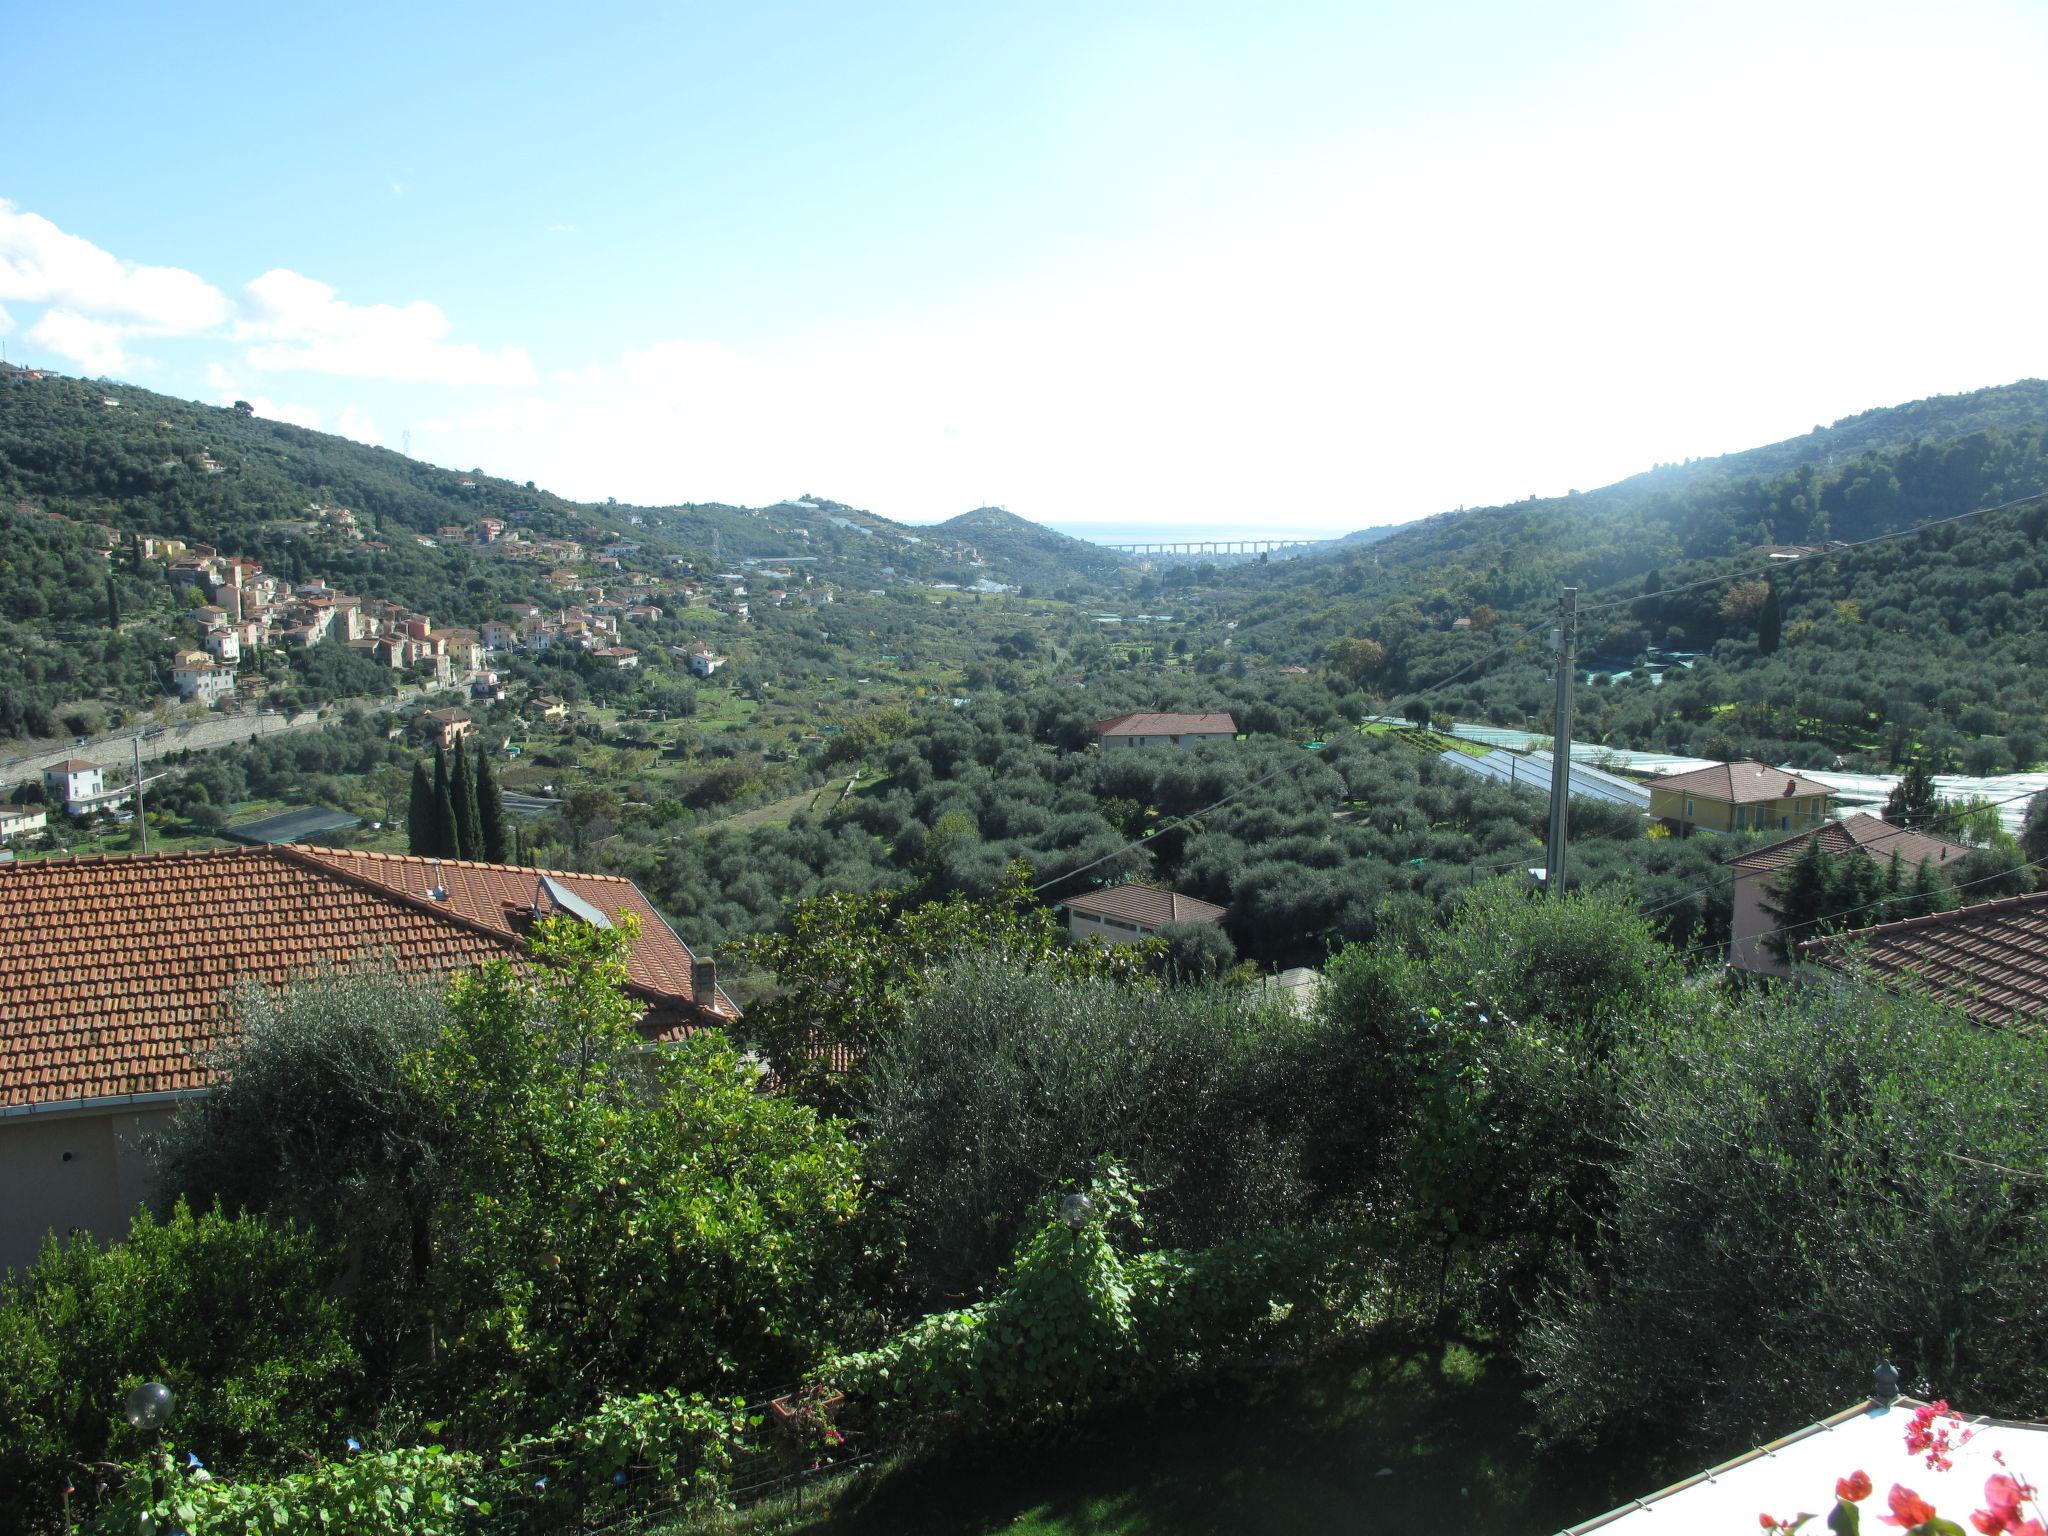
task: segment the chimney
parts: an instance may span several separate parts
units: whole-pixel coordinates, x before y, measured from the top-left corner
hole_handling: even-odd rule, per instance
[[[433,882],[427,894],[434,901],[446,901],[448,894],[442,881],[442,867],[440,858],[430,860]]]
[[[691,965],[691,993],[693,1002],[701,1008],[716,1009],[718,992],[716,961],[696,958]]]

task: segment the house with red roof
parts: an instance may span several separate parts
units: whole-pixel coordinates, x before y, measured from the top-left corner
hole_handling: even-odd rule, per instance
[[[2001,1026],[2048,1022],[2048,892],[2036,892],[1813,939],[1797,947],[1801,961],[1839,970],[1861,970],[1888,987],[1925,996],[1956,1007],[1977,1023]]]
[[[1095,939],[1110,943],[1135,943],[1158,934],[1161,928],[1172,923],[1219,923],[1229,909],[1166,889],[1138,884],[1127,884],[1074,896],[1061,903],[1067,911],[1070,936],[1077,940]]]
[[[1238,731],[1233,715],[1222,712],[1186,713],[1139,712],[1095,722],[1091,728],[1105,751],[1159,745],[1187,748],[1208,741],[1235,741]]]
[[[1681,836],[1695,831],[1804,830],[1830,819],[1836,789],[1790,771],[1754,761],[1720,763],[1658,779],[1651,782],[1649,816]]]
[[[211,1052],[235,1038],[235,989],[248,982],[277,988],[326,970],[387,965],[437,978],[522,953],[525,934],[541,918],[560,915],[607,925],[630,913],[641,925],[628,958],[628,992],[644,1006],[640,1029],[653,1042],[737,1018],[709,960],[699,960],[633,883],[619,877],[290,845],[267,845],[223,851],[0,864],[0,1191],[0,1270],[31,1263],[46,1232],[120,1235],[154,1178],[146,1142],[184,1100],[207,1092],[216,1077]]]
[[[1896,856],[1908,881],[1925,861],[1940,871],[1969,852],[1966,847],[1895,825],[1866,813],[1858,813],[1724,861],[1732,876],[1730,965],[1759,974],[1786,975],[1789,969],[1765,942],[1778,926],[1767,905],[1773,886],[1814,841],[1830,855],[1860,854],[1887,864]]]

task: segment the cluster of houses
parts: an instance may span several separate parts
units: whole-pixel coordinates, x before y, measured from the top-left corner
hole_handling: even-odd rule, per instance
[[[262,646],[304,647],[334,640],[395,669],[430,667],[436,684],[448,686],[484,674],[492,652],[543,652],[559,645],[590,653],[620,670],[640,666],[640,651],[623,642],[622,625],[660,622],[669,606],[713,609],[744,625],[751,618],[745,573],[731,571],[709,581],[660,579],[626,567],[642,546],[620,538],[593,549],[574,539],[537,537],[503,519],[486,517],[469,526],[450,525],[417,540],[428,545],[460,541],[551,566],[541,581],[563,600],[557,607],[517,601],[477,629],[437,628],[430,617],[396,604],[342,592],[317,579],[293,584],[250,559],[168,537],[138,534],[134,542],[140,559],[164,562],[172,582],[197,589],[204,600],[193,612],[201,633],[201,648],[179,652],[172,661],[172,683],[180,699],[213,705],[234,696],[240,659]],[[343,506],[313,506],[307,524],[362,541],[363,531],[358,515]],[[728,658],[703,644],[670,648],[699,677],[710,677]],[[796,597],[815,606],[834,601],[830,586],[808,584]],[[576,568],[594,566],[622,573],[622,580],[601,586]],[[789,589],[774,586],[765,596],[778,606],[792,599]],[[771,566],[763,574],[788,580],[791,572]]]
[[[135,542],[139,558],[164,562],[171,582],[195,590],[203,600],[191,613],[200,630],[200,649],[179,651],[172,660],[172,683],[180,698],[213,706],[235,695],[237,670],[244,657],[265,646],[304,648],[324,643],[342,644],[396,670],[426,666],[444,686],[467,677],[483,667],[483,644],[478,631],[456,628],[437,630],[431,618],[396,603],[344,593],[317,579],[293,583],[244,556],[223,555],[210,547],[152,535],[137,535]]]

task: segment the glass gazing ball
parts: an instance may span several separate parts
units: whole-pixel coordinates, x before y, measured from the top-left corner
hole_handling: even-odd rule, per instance
[[[138,1430],[153,1431],[163,1426],[170,1417],[175,1401],[173,1392],[161,1382],[149,1381],[138,1385],[129,1391],[124,1401],[123,1412],[129,1423]]]
[[[1087,1225],[1095,1210],[1094,1202],[1087,1194],[1075,1193],[1063,1198],[1059,1206],[1059,1220],[1071,1230],[1078,1231]]]

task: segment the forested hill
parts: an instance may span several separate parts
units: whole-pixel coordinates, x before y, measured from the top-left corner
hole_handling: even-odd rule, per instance
[[[702,503],[649,507],[586,505],[488,474],[440,469],[385,449],[259,417],[241,409],[208,406],[131,387],[5,368],[0,374],[0,496],[124,532],[149,531],[214,545],[283,568],[307,537],[300,524],[309,505],[348,507],[376,531],[381,583],[344,564],[322,573],[456,621],[476,619],[458,595],[472,573],[446,578],[462,560],[418,546],[412,537],[490,517],[519,521],[538,535],[654,543],[664,552],[720,559],[804,557],[838,567],[826,574],[845,582],[876,582],[885,568],[911,579],[1000,582],[1046,588],[1101,585],[1118,575],[1116,556],[1001,513],[973,513],[933,529],[912,527],[820,497],[807,496],[761,509]],[[348,551],[314,551],[328,565]]]
[[[1436,517],[1373,545],[1246,576],[1224,572],[1222,604],[1240,622],[1239,643],[1283,660],[1316,660],[1344,636],[1368,638],[1386,653],[1372,680],[1388,690],[1424,684],[1476,662],[1519,622],[1540,625],[1570,583],[1590,609],[1580,648],[1590,673],[1627,675],[1655,649],[1703,653],[1697,665],[1635,695],[1620,687],[1588,698],[1593,725],[1621,745],[1728,755],[1737,750],[1812,763],[1839,754],[1932,752],[1957,762],[1974,747],[1980,767],[2032,758],[2044,733],[2041,666],[2048,661],[2048,602],[2041,537],[2048,521],[2038,504],[1871,546],[1773,562],[1769,547],[1871,539],[2048,489],[2048,384],[2029,382],[1865,414],[1786,444],[1650,473],[1595,492]],[[1463,714],[1522,721],[1546,713],[1541,659],[1521,652],[1485,665],[1444,699]],[[1662,598],[1646,594],[1708,582]]]
[[[1050,587],[1079,580],[1099,584],[1114,576],[1123,562],[1115,552],[1051,530],[1001,508],[983,507],[956,516],[932,527],[932,533],[957,539],[976,548],[984,558],[1012,572],[1010,580]]]
[[[2048,381],[2031,381],[1866,412],[1799,437],[1748,451],[1657,468],[1595,491],[1443,514],[1403,527],[1371,546],[1362,562],[1378,568],[1455,566],[1487,572],[1495,563],[1550,589],[1569,580],[1594,589],[1673,560],[1732,556],[1763,545],[1859,539],[1917,522],[1937,506],[1951,509],[1955,494],[2002,490],[2015,474],[2013,495],[2036,487],[2003,449],[2048,427]],[[1346,548],[1334,557],[1340,565],[1358,565],[1361,555]],[[1483,601],[1517,600],[1513,590],[1499,587]]]

